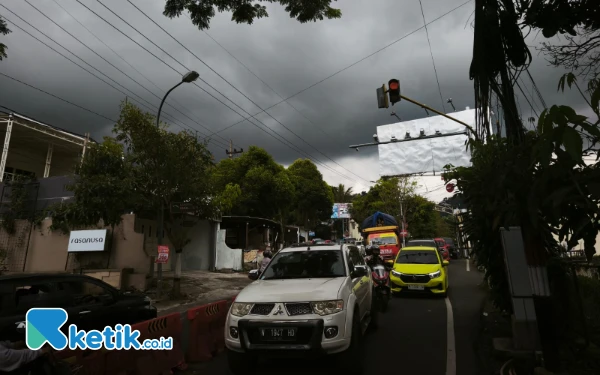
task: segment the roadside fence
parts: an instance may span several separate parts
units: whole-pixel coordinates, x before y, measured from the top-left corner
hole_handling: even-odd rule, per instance
[[[188,362],[202,362],[210,360],[225,349],[224,332],[226,317],[235,297],[228,300],[222,300],[193,308],[181,313],[175,313],[132,325],[132,330],[140,330],[140,342],[146,339],[157,339],[169,337],[173,337],[173,348],[169,350],[65,350],[54,353],[54,357],[67,364],[79,374],[94,375],[171,375],[174,369],[185,369]]]

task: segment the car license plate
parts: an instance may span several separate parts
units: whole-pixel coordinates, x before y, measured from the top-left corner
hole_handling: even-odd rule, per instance
[[[411,290],[424,290],[424,286],[420,285],[408,285],[408,289]]]
[[[382,254],[392,254],[392,250],[390,249],[383,249],[379,252]]]
[[[296,338],[297,328],[293,327],[288,327],[284,328],[260,328],[261,339],[267,341],[294,341]]]

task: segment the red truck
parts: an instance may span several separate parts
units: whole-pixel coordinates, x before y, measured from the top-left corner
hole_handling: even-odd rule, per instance
[[[373,215],[364,220],[361,227],[365,241],[365,245],[379,245],[381,257],[388,263],[394,264],[393,263],[401,247],[400,242],[400,238],[399,227],[396,219],[392,216],[378,211]]]

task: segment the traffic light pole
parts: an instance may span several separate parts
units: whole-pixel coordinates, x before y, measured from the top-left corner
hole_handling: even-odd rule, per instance
[[[458,123],[464,126],[468,129],[474,134],[475,134],[475,130],[469,125],[464,122],[463,122],[444,113],[436,110],[426,105],[421,103],[402,95],[400,95],[401,98],[418,106],[428,111],[430,111],[449,119]]]

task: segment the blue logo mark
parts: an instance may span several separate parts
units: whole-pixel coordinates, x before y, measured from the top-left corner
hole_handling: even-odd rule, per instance
[[[48,344],[56,350],[71,349],[83,349],[98,350],[104,348],[108,350],[171,350],[173,346],[173,337],[154,339],[147,339],[142,342],[139,341],[141,331],[135,330],[128,324],[117,324],[114,328],[107,326],[102,331],[96,330],[85,331],[77,329],[76,325],[70,324],[68,328],[68,336],[63,333],[61,329],[68,319],[68,314],[63,308],[31,308],[26,315],[26,344],[29,349],[36,350],[40,349],[43,345]]]

